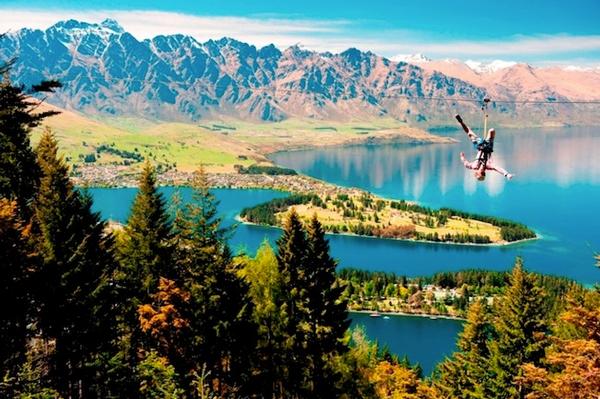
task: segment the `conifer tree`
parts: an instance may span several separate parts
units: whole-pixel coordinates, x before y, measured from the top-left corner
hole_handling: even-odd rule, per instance
[[[58,153],[57,143],[50,131],[46,129],[37,148],[37,158],[42,174],[38,193],[33,204],[33,222],[36,245],[43,261],[38,274],[39,329],[42,335],[56,344],[50,363],[54,386],[66,397],[109,396],[110,388],[106,382],[111,378],[103,367],[112,356],[115,327],[114,313],[116,305],[113,299],[111,285],[115,266],[112,237],[105,232],[106,225],[91,208],[92,202],[90,196],[75,189],[68,177],[68,168]]]
[[[2,312],[0,312],[0,379],[9,376],[15,376],[18,366],[24,361],[26,349],[28,316],[30,313],[29,304],[31,300],[29,293],[28,279],[33,263],[28,253],[28,230],[24,228],[18,215],[16,202],[0,198],[0,302],[2,306]],[[4,395],[0,387],[0,396]]]
[[[125,227],[125,238],[121,252],[121,261],[124,277],[127,286],[130,290],[129,297],[137,301],[136,306],[147,301],[150,293],[155,290],[160,277],[169,278],[173,275],[171,261],[171,252],[169,243],[171,226],[167,212],[164,198],[156,186],[155,170],[147,161],[143,168],[139,183],[139,190],[135,198],[129,218]]]
[[[308,247],[306,234],[301,221],[293,208],[285,221],[283,233],[277,242],[278,246],[277,258],[281,284],[281,296],[278,300],[278,305],[282,313],[282,335],[276,363],[281,365],[278,378],[278,386],[274,389],[280,397],[288,397],[303,396],[304,381],[306,364],[305,360],[305,334],[308,329],[305,316],[307,302],[306,281],[306,270],[305,265]]]
[[[510,283],[495,313],[494,323],[497,335],[490,345],[490,361],[491,383],[489,397],[498,398],[523,398],[528,394],[525,390],[516,388],[515,379],[522,375],[522,365],[528,363],[538,366],[543,358],[545,349],[548,345],[545,295],[543,289],[538,286],[535,275],[527,273],[523,268],[522,260],[518,257],[510,278]]]
[[[328,362],[332,357],[340,354],[347,349],[342,340],[350,323],[347,314],[347,301],[339,299],[344,289],[338,285],[335,271],[336,267],[336,262],[330,255],[329,243],[321,224],[315,214],[307,227],[307,252],[304,264],[306,280],[306,311],[304,316],[308,325],[306,336],[307,385],[311,397],[320,397],[327,398],[335,396],[335,378],[328,367]]]
[[[120,244],[119,258],[121,267],[117,276],[121,306],[121,317],[122,347],[123,355],[130,367],[135,369],[140,351],[143,347],[143,335],[140,329],[137,314],[138,307],[149,302],[151,293],[157,290],[159,278],[170,278],[174,275],[172,259],[171,232],[171,226],[164,199],[156,186],[155,169],[147,161],[143,168],[139,183],[139,190],[135,198]],[[130,389],[137,390],[137,383],[132,379]]]
[[[8,76],[10,71],[10,63],[0,66],[0,198],[6,198],[17,201],[20,215],[27,220],[29,216],[29,205],[36,191],[40,176],[40,170],[36,162],[36,157],[30,145],[30,137],[31,129],[39,125],[44,119],[58,113],[54,111],[34,112],[42,101],[35,99],[32,94],[53,92],[60,84],[54,81],[46,81],[28,88],[12,84]]]
[[[467,316],[467,321],[458,341],[458,350],[451,358],[444,361],[439,367],[439,376],[436,386],[441,393],[442,397],[450,399],[486,399],[485,385],[489,354],[488,342],[491,337],[492,331],[486,306],[483,301],[477,301],[470,306]]]
[[[256,328],[252,321],[252,308],[247,285],[238,272],[226,242],[228,229],[221,228],[217,210],[217,201],[209,189],[207,178],[201,168],[194,176],[192,183],[193,195],[191,202],[180,207],[176,213],[174,224],[175,259],[177,275],[175,281],[190,294],[189,305],[190,334],[193,338],[193,346],[190,350],[188,370],[178,371],[182,375],[200,372],[205,364],[219,392],[233,391],[241,394],[247,388],[251,358],[247,348],[255,346]]]

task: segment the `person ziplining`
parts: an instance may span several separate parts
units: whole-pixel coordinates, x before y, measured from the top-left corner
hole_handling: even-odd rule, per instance
[[[514,176],[501,167],[495,164],[491,158],[493,151],[495,132],[493,128],[489,129],[487,138],[483,139],[479,137],[465,124],[460,115],[456,114],[455,117],[473,144],[477,151],[477,158],[473,161],[468,161],[465,157],[464,151],[460,153],[461,160],[466,169],[475,170],[475,176],[479,181],[483,181],[486,176],[486,171],[490,170],[498,172],[509,180]]]

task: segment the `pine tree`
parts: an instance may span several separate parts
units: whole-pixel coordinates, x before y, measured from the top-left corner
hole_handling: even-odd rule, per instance
[[[92,396],[109,396],[110,388],[107,383],[111,378],[104,367],[113,354],[113,343],[115,328],[114,314],[116,306],[113,298],[111,283],[115,267],[112,236],[105,232],[106,225],[91,208],[92,202],[90,196],[75,189],[68,177],[68,167],[58,155],[57,142],[48,129],[43,135],[37,148],[38,163],[42,172],[38,194],[33,203],[35,240],[43,262],[38,274],[39,329],[44,338],[55,341],[55,348],[51,361],[53,384],[65,396],[74,398]]]
[[[439,365],[439,377],[435,385],[441,393],[442,397],[450,399],[486,399],[485,385],[489,354],[488,342],[491,337],[492,331],[486,306],[483,301],[477,301],[470,306],[467,317],[467,321],[458,341],[459,351]]]
[[[305,334],[308,329],[305,316],[307,303],[306,296],[306,270],[305,265],[308,247],[306,235],[303,225],[293,208],[285,221],[283,233],[277,242],[278,246],[277,258],[281,284],[281,296],[277,301],[282,313],[282,335],[276,363],[282,366],[279,371],[278,384],[274,391],[281,397],[290,397],[303,396],[305,369]]]
[[[28,253],[28,231],[23,225],[18,215],[16,202],[0,198],[0,302],[2,306],[2,312],[0,312],[0,378],[7,376],[15,376],[19,365],[24,361],[28,336],[27,331],[28,316],[30,312],[29,305],[31,301],[28,283],[33,262]],[[0,397],[4,394],[0,386]]]
[[[31,94],[52,92],[55,88],[60,87],[59,83],[52,81],[44,82],[26,89],[22,86],[13,85],[8,76],[10,69],[10,64],[0,66],[0,197],[17,201],[20,215],[27,220],[30,214],[28,207],[36,191],[40,176],[40,170],[36,162],[36,157],[30,145],[30,137],[31,129],[39,125],[44,119],[58,113],[54,111],[34,112],[41,102],[35,99]]]
[[[328,366],[328,362],[331,358],[344,352],[347,348],[342,341],[350,322],[347,313],[347,301],[340,299],[344,288],[338,285],[335,271],[337,262],[330,256],[329,244],[321,224],[315,215],[311,220],[307,228],[308,249],[304,265],[306,280],[306,320],[308,327],[306,334],[306,353],[308,389],[311,397],[329,398],[335,396],[335,379]]]
[[[506,291],[497,308],[494,321],[496,336],[490,346],[490,360],[491,384],[489,397],[498,398],[524,398],[527,393],[525,389],[518,389],[515,384],[515,379],[521,376],[522,372],[521,366],[528,363],[538,366],[544,356],[544,351],[548,344],[546,315],[547,311],[544,290],[538,286],[536,277],[532,274],[527,273],[523,268],[522,260],[518,257],[510,278],[510,284]]]
[[[217,210],[217,202],[214,196],[209,190],[207,179],[201,168],[194,176],[192,183],[193,194],[191,202],[180,207],[176,213],[174,224],[175,259],[177,275],[176,282],[190,294],[189,307],[190,333],[193,338],[193,347],[189,349],[188,370],[178,370],[180,374],[190,376],[192,372],[200,373],[205,364],[220,394],[235,392],[241,395],[247,387],[250,369],[248,348],[255,347],[256,328],[252,321],[252,307],[246,282],[239,275],[226,242],[228,230],[221,228]]]
[[[155,291],[160,277],[169,278],[173,276],[171,261],[172,252],[169,244],[171,227],[163,196],[156,187],[155,171],[149,162],[145,163],[139,182],[139,190],[135,198],[129,218],[125,227],[125,238],[121,252],[121,261],[126,286],[129,288],[128,297],[137,302],[136,306],[147,301],[151,292]]]
[[[149,303],[151,294],[157,290],[159,278],[172,278],[174,274],[174,267],[172,263],[171,226],[164,199],[156,186],[155,170],[147,161],[143,168],[139,183],[139,190],[135,198],[119,247],[120,268],[117,278],[122,306],[120,308],[121,312],[122,349],[124,358],[131,368],[135,369],[138,359],[139,352],[143,347],[143,335],[139,327],[137,312],[140,305]],[[132,379],[130,387],[130,394],[137,389],[137,383]]]

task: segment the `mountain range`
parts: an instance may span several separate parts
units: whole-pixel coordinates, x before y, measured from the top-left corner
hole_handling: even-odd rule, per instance
[[[600,100],[600,71],[572,70],[561,68],[535,68],[526,64],[511,63],[488,69],[454,60],[435,61],[422,56],[401,60],[393,60],[353,48],[337,54],[311,51],[295,46],[282,50],[271,44],[261,48],[230,38],[200,42],[188,35],[159,35],[150,39],[138,40],[113,20],[107,19],[99,24],[73,20],[61,21],[45,30],[24,28],[7,34],[0,39],[0,60],[16,59],[11,76],[14,81],[25,84],[36,83],[43,79],[59,79],[65,86],[48,100],[56,106],[90,115],[132,115],[161,120],[194,121],[205,119],[233,118],[268,121],[279,121],[289,118],[308,118],[342,121],[389,117],[414,124],[445,125],[454,113],[473,115],[480,113],[479,104],[453,100],[466,98],[478,100],[488,97],[500,102],[491,104],[497,122],[507,125],[532,124],[539,125],[570,124],[600,124],[590,105],[562,104],[512,104],[499,101],[563,101]],[[431,100],[430,97],[443,97],[449,100]]]

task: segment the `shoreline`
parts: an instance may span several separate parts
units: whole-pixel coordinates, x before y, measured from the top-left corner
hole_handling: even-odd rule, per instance
[[[383,316],[389,315],[389,316],[412,317],[417,317],[428,318],[433,320],[438,319],[442,319],[460,321],[464,322],[467,319],[456,316],[448,315],[431,314],[423,313],[415,313],[395,311],[386,311],[364,310],[348,310],[348,314],[349,313],[371,314],[376,312]]]

